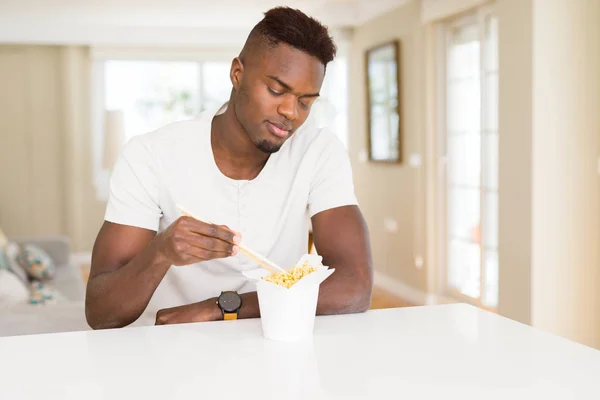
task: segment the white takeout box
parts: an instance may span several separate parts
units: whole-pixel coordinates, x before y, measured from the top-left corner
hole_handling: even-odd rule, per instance
[[[320,284],[332,274],[335,270],[321,264],[322,256],[307,254],[300,259],[296,265],[302,265],[307,261],[310,265],[318,267],[316,271],[305,276],[289,288],[286,288],[261,279],[270,273],[262,268],[242,272],[248,279],[255,282],[261,316],[263,334],[266,339],[290,342],[305,340],[311,337],[313,331]]]

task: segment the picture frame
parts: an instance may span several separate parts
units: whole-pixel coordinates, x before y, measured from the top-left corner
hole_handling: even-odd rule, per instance
[[[373,47],[367,50],[365,54],[367,110],[368,153],[370,162],[402,164],[402,126],[403,122],[401,110],[401,73],[400,40],[396,39]]]

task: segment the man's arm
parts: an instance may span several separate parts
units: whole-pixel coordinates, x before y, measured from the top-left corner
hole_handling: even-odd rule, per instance
[[[181,266],[211,259],[228,257],[237,253],[237,247],[233,245],[240,242],[240,235],[224,226],[207,224],[189,217],[181,217],[159,234],[151,230],[106,222],[102,226],[95,243],[92,256],[92,264],[86,292],[86,318],[90,326],[95,329],[123,327],[136,321],[147,306],[153,294],[167,272],[171,265]]]
[[[335,268],[335,272],[321,284],[317,310],[317,314],[334,314],[363,312],[369,309],[370,305],[373,282],[373,271],[371,251],[367,225],[358,206],[343,206],[318,213],[312,219],[313,234],[315,246],[319,255],[323,256],[323,264]]]
[[[128,325],[137,320],[147,305],[152,295],[171,265],[164,260],[160,258],[155,239],[156,232],[141,228],[104,222],[95,242],[92,255],[92,263],[86,291],[86,318],[89,325],[94,329],[101,329],[121,327]]]
[[[323,258],[323,264],[335,269],[334,273],[321,284],[317,308],[317,315],[365,312],[370,306],[373,276],[371,254],[368,230],[362,214],[357,206],[343,206],[318,213],[312,218],[313,234],[316,249]],[[216,304],[216,297],[202,302],[161,310],[157,315],[156,324],[164,324],[209,321],[222,319],[221,313]],[[242,294],[242,305],[238,318],[258,318],[260,314],[256,292]]]

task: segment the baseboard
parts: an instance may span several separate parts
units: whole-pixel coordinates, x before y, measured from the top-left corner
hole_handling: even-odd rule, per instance
[[[457,303],[458,301],[448,297],[432,293],[427,293],[377,271],[374,271],[374,284],[382,289],[403,299],[415,305],[427,305],[448,304]]]

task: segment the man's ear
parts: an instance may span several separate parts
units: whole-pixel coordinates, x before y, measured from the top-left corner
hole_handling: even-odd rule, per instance
[[[230,77],[234,90],[238,90],[241,84],[242,78],[243,78],[244,68],[243,64],[240,58],[236,57],[232,62],[230,73]]]

